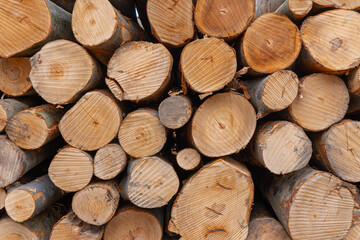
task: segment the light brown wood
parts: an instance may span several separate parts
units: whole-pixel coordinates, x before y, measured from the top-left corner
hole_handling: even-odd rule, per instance
[[[208,36],[229,39],[233,39],[239,36],[247,27],[249,23],[253,20],[255,12],[255,1],[249,0],[210,0],[212,1],[204,0],[198,0],[196,4],[195,15],[195,22],[197,27],[200,32]]]
[[[61,135],[58,128],[58,124],[65,111],[64,109],[58,108],[54,105],[48,104],[43,105],[24,110],[17,113],[8,121],[5,129],[6,133],[12,142],[24,149],[37,149],[59,136]]]
[[[182,169],[187,170],[193,170],[197,168],[201,163],[201,156],[197,150],[193,148],[186,148],[179,151],[176,156],[176,161],[177,163]]]
[[[308,18],[301,24],[301,34],[304,47],[301,55],[302,65],[305,68],[310,71],[335,73],[338,74],[343,73],[358,66],[360,62],[359,58],[360,52],[360,32],[357,30],[360,25],[360,13],[349,10],[330,10]]]
[[[349,100],[349,94],[345,84],[342,79],[336,76],[320,73],[322,74],[311,74],[301,79],[300,92],[298,96],[288,108],[290,117],[292,120],[303,128],[308,131],[321,131],[329,127],[343,118],[347,112]]]
[[[314,7],[317,10],[329,8],[330,8],[351,9],[356,10],[360,9],[360,1],[358,0],[313,0],[314,6]]]
[[[127,163],[127,157],[125,151],[121,147],[121,146],[117,144],[112,143],[106,145],[98,150],[95,155],[94,160],[94,175],[98,178],[104,180],[109,180],[115,177],[123,171]]]
[[[161,44],[139,41],[141,42],[134,42],[126,43],[115,52],[109,63],[107,73],[106,84],[117,99],[122,100],[129,100],[133,101],[148,100],[153,100],[162,96],[168,85],[170,80],[173,62],[172,54]]]
[[[61,38],[66,39],[73,39],[70,22],[72,15],[48,0],[36,0],[16,1],[0,0],[0,7],[0,34],[1,38],[0,45],[0,57],[7,58],[15,55],[19,56],[20,55],[25,56],[30,55],[40,48],[44,44],[52,40]]]
[[[256,119],[255,110],[247,100],[239,94],[231,92],[226,93],[219,93],[209,98],[199,107],[195,113],[191,123],[191,140],[196,148],[204,155],[210,157],[214,157],[223,156],[239,152],[242,149],[247,145],[254,133],[256,125]]]
[[[353,216],[352,225],[349,230],[347,234],[344,239],[345,240],[356,240],[360,238],[360,201],[360,196],[358,192],[358,189],[356,189],[357,191],[357,195],[355,199],[355,206]]]
[[[192,177],[187,181],[182,189],[179,193],[172,207],[171,214],[168,230],[181,235],[185,239],[218,239],[243,240],[247,238],[250,214],[254,193],[254,187],[250,173],[246,167],[238,162],[228,157],[224,157],[204,166]]]
[[[185,79],[190,88],[199,93],[204,93],[216,91],[221,89],[233,79],[235,75],[237,66],[236,55],[235,50],[222,40],[215,38],[202,38],[194,41],[186,45],[181,54],[180,65],[183,78]]]
[[[313,1],[311,0],[287,0],[281,5],[280,5],[276,12],[279,13],[286,15],[288,18],[294,21],[298,21],[307,16],[312,9],[313,5]]]
[[[162,149],[166,142],[167,136],[166,129],[161,123],[159,119],[157,111],[150,109],[138,109],[128,114],[121,124],[118,136],[120,145],[126,153],[135,158],[140,158],[149,156],[153,155],[157,153]]]
[[[176,193],[179,187],[179,179],[172,165],[163,159],[155,156],[153,157],[147,157],[130,161],[127,168],[127,174],[123,178],[120,184],[121,192],[121,196],[126,200],[130,200],[135,205],[142,208],[157,208],[166,205],[169,201]]]
[[[80,190],[89,184],[93,176],[94,168],[93,158],[87,153],[79,149],[68,146],[66,148],[60,149],[51,162],[48,171],[49,176],[52,182],[59,188],[67,192],[74,192]]]
[[[72,203],[72,209],[75,213],[81,220],[92,225],[100,226],[108,222],[114,215],[119,204],[120,196],[117,184],[113,181],[108,181],[104,182],[95,182],[90,184],[86,187],[76,193],[73,198]]]
[[[7,193],[5,189],[1,188],[0,189],[0,210],[2,210],[5,206],[5,199],[7,195]]]
[[[40,51],[35,54],[31,59],[31,68],[30,79],[34,89],[43,99],[52,104],[67,104],[75,102],[80,98],[82,94],[96,87],[102,79],[102,72],[99,65],[87,52],[84,48],[76,43],[66,40],[54,40],[42,47]]]
[[[162,124],[166,127],[170,129],[177,129],[182,127],[189,121],[192,114],[192,105],[191,101],[187,96],[183,95],[178,95],[176,96],[172,96],[165,99],[160,103],[158,110],[159,118]]]
[[[122,118],[122,111],[110,93],[103,90],[95,90],[87,93],[64,115],[59,124],[59,129],[62,136],[69,145],[87,151],[93,151],[102,147],[111,142],[117,134],[119,129]]]
[[[268,74],[288,68],[296,61],[301,49],[301,43],[300,32],[296,25],[287,17],[278,13],[266,13],[257,18],[254,22],[252,22],[242,38],[240,44],[240,50],[239,52],[242,65],[247,66],[251,68],[250,74]]]
[[[31,68],[30,59],[25,57],[20,58],[0,58],[0,90],[7,95],[16,97],[19,96],[29,95],[34,93],[29,77],[30,72]]]
[[[360,111],[360,67],[358,67],[353,70],[350,73],[347,78],[347,85],[349,90],[350,96],[350,101],[349,106],[348,113],[356,113]]]

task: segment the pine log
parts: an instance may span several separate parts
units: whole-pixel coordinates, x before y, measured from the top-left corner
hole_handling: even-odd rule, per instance
[[[77,217],[74,212],[71,212],[62,217],[54,226],[51,231],[50,240],[70,240],[74,239],[79,240],[101,240],[104,232],[104,226],[96,226],[90,225],[84,222]]]
[[[358,0],[313,0],[314,7],[315,9],[313,10],[319,10],[331,8],[349,9],[352,10],[359,10],[360,8],[360,1]]]
[[[184,45],[192,39],[194,35],[195,29],[194,30],[193,14],[194,8],[192,0],[180,0],[176,1],[170,0],[147,0],[147,14],[152,30],[152,34],[162,43],[171,47],[180,47]]]
[[[250,173],[246,167],[240,163],[228,157],[224,157],[204,166],[192,177],[187,181],[177,197],[172,207],[171,214],[171,218],[168,226],[168,230],[181,235],[185,239],[220,239],[245,240],[248,233],[248,227],[252,202],[253,202],[254,188]]]
[[[154,156],[155,157],[147,157],[130,161],[127,168],[127,174],[123,178],[120,184],[121,196],[126,200],[130,200],[135,205],[142,208],[157,208],[166,205],[169,201],[176,193],[179,187],[179,179],[173,167],[166,161],[158,157]]]
[[[347,111],[349,102],[349,94],[345,84],[342,79],[333,75],[325,74],[319,73],[321,74],[313,74],[306,76],[301,79],[299,94],[288,109],[290,119],[303,128],[308,131],[322,131],[344,118]]]
[[[58,108],[54,105],[48,104],[43,105],[24,110],[17,113],[8,121],[5,130],[10,140],[20,147],[24,149],[37,149],[59,136],[60,134],[58,127],[58,123],[65,112],[64,109]]]
[[[77,148],[88,151],[93,151],[102,147],[111,142],[118,133],[118,132],[122,118],[122,111],[114,99],[109,92],[102,90],[96,90],[87,93],[64,115],[59,124],[59,129],[66,142],[70,145]]]
[[[293,173],[282,176],[276,176],[263,173],[259,174],[258,181],[260,189],[271,205],[277,216],[292,239],[297,240],[317,240],[342,239],[347,233],[351,225],[353,215],[354,203],[352,194],[340,179],[329,173],[325,172],[317,171],[311,168],[307,167]]]
[[[23,222],[33,217],[61,198],[64,193],[52,183],[47,174],[43,176],[38,178],[33,181],[23,185],[18,186],[13,189],[9,189],[5,201],[5,208],[8,215],[15,221],[19,222]]]
[[[161,123],[157,111],[150,109],[138,109],[128,114],[121,124],[118,136],[120,145],[126,153],[135,158],[140,158],[150,156],[155,154],[161,151],[166,142],[167,137],[167,133],[165,127]]]
[[[356,201],[353,216],[352,225],[349,230],[346,236],[343,240],[356,240],[360,239],[360,196],[358,192],[355,200],[355,203]]]
[[[257,18],[262,15],[266,13],[269,13],[274,12],[283,4],[285,0],[257,0],[256,3],[255,18]]]
[[[358,67],[351,71],[347,78],[347,84],[350,95],[350,101],[349,106],[348,113],[356,113],[360,111],[360,67]]]
[[[215,38],[202,38],[194,41],[186,45],[181,54],[180,65],[182,76],[189,86],[195,91],[201,93],[213,92],[221,89],[233,79],[235,75],[237,66],[236,54],[235,50],[222,40]]]
[[[142,40],[146,37],[144,33],[137,23],[126,17],[114,8],[108,0],[94,0],[90,1],[86,0],[77,0],[74,7],[72,21],[72,27],[76,40],[90,50],[102,63],[106,65],[117,48],[126,42],[133,41]],[[117,2],[125,2],[123,1],[114,1]]]
[[[308,18],[301,24],[301,33],[303,45],[304,47],[301,54],[301,58],[302,68],[314,72],[325,72],[339,74],[344,73],[358,66],[360,62],[360,33],[358,29],[360,26],[360,13],[349,10],[330,10]]]
[[[192,105],[191,101],[188,96],[182,95],[178,95],[176,96],[172,96],[165,99],[160,103],[158,110],[159,118],[162,124],[166,127],[170,129],[177,129],[182,127],[189,121],[192,114]]]
[[[43,99],[52,104],[66,104],[73,103],[79,99],[82,94],[96,87],[102,79],[102,73],[99,65],[87,52],[84,48],[76,43],[66,40],[61,39],[48,43],[44,46],[31,59],[31,63],[32,69],[30,75],[30,79],[34,89]]]
[[[58,152],[52,160],[48,170],[48,173],[51,180],[57,187],[67,192],[73,192],[78,191],[82,189],[89,184],[93,176],[94,168],[93,160],[92,156],[85,152],[79,149],[68,146],[58,151]]]
[[[16,1],[0,0],[0,34],[1,38],[0,43],[0,57],[5,58],[13,56],[25,56],[30,55],[37,51],[41,46],[50,41],[61,38],[70,40],[74,38],[71,29],[71,14],[67,12],[49,0],[36,0]]]
[[[179,166],[184,170],[190,171],[195,170],[200,164],[201,166],[201,156],[197,150],[193,148],[186,148],[179,151],[176,156],[176,161]]]
[[[85,222],[93,225],[100,226],[108,222],[114,215],[119,204],[120,196],[117,184],[113,181],[108,181],[104,182],[98,182],[92,183],[87,186],[83,189],[77,192],[74,196],[72,202],[72,209],[75,213],[81,220]]]
[[[197,27],[200,32],[208,36],[222,38],[229,40],[233,39],[239,36],[247,27],[254,17],[255,11],[255,1],[249,0],[210,0],[197,0],[194,18]]]
[[[278,13],[266,13],[257,18],[254,22],[252,22],[240,41],[240,45],[239,58],[244,66],[250,67],[250,71],[249,74],[255,75],[268,74],[288,68],[296,61],[301,49],[301,43],[300,32],[297,26],[287,17]]]
[[[104,180],[109,180],[114,178],[124,170],[127,163],[127,157],[125,152],[119,144],[108,144],[98,150],[95,155],[94,160],[94,175],[98,178]]]
[[[276,13],[280,13],[285,15],[290,19],[294,21],[296,21],[300,20],[309,14],[309,13],[312,9],[313,5],[313,1],[311,0],[286,0],[283,4],[279,6],[279,7],[276,11]]]
[[[30,81],[29,76],[31,69],[30,59],[26,57],[20,58],[12,58],[0,59],[0,90],[7,95],[16,97],[19,96],[30,95],[34,93],[31,82]]]
[[[191,141],[198,150],[204,155],[210,157],[217,157],[237,153],[247,145],[254,133],[256,125],[256,118],[255,111],[249,102],[242,96],[236,93],[229,92],[227,93],[219,93],[209,98],[199,107],[195,113],[191,123],[191,127],[190,131],[191,135]]]
[[[0,188],[0,210],[2,210],[5,206],[5,199],[7,195],[7,193],[5,189],[4,188]]]
[[[269,75],[265,77],[244,81],[241,82],[248,88],[248,92],[250,96],[250,101],[257,111],[257,117],[260,118],[264,117],[270,113],[279,111],[284,109],[288,107],[294,100],[298,94],[299,84],[299,80],[296,74],[289,70],[281,70]]]
[[[107,73],[106,84],[118,100],[129,100],[133,101],[148,100],[154,100],[159,98],[163,94],[167,87],[170,80],[173,62],[172,54],[161,44],[157,44],[141,41],[139,42],[134,42],[126,43],[115,52],[109,63]]]
[[[308,163],[312,155],[312,143],[301,127],[293,123],[285,121],[271,121],[273,122],[268,122],[262,125],[257,130],[250,148],[252,157],[250,159],[253,164],[263,166],[273,173],[278,174],[285,174],[293,172],[305,167]]]

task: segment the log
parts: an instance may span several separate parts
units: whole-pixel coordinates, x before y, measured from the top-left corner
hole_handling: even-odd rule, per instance
[[[72,201],[72,209],[79,219],[87,223],[93,225],[100,226],[108,222],[114,215],[119,204],[120,196],[117,184],[113,181],[107,181],[103,182],[95,182],[90,184],[75,194]]]
[[[357,0],[313,0],[314,8],[314,10],[319,10],[331,8],[349,9],[352,10],[359,10],[360,8],[360,2]]]
[[[352,194],[346,186],[340,179],[329,173],[315,170],[308,167],[283,176],[277,176],[265,174],[262,171],[257,178],[259,187],[263,194],[271,205],[277,216],[292,239],[296,240],[319,239],[317,240],[342,239],[346,235],[351,225],[353,215],[354,203]]]
[[[89,184],[93,176],[94,169],[94,165],[92,156],[85,152],[79,149],[67,146],[62,149],[60,149],[51,162],[48,171],[49,176],[54,185],[66,192],[73,192],[78,191],[82,189]]]
[[[240,43],[239,58],[243,66],[251,67],[248,74],[259,75],[270,74],[290,67],[296,61],[301,49],[301,43],[300,32],[297,26],[287,17],[278,13],[266,13],[257,18],[249,27],[241,39]]]
[[[0,188],[0,210],[2,210],[5,206],[5,199],[7,195],[7,193],[5,189],[4,188]]]
[[[0,90],[7,95],[15,97],[27,95],[32,95],[34,92],[32,85],[30,81],[29,76],[31,69],[30,59],[26,57],[22,57],[20,58],[8,58],[0,59]]]
[[[267,122],[259,127],[256,132],[250,148],[251,156],[250,160],[253,164],[262,166],[266,168],[271,172],[277,174],[285,174],[293,172],[303,168],[307,165],[312,155],[312,143],[301,127],[293,123],[285,121],[270,121],[272,122]]]
[[[65,10],[70,13],[72,13],[74,5],[76,1],[77,0],[50,0],[54,3]]]
[[[193,18],[193,14],[194,8],[192,0],[181,0],[177,1],[169,0],[162,1],[156,0],[147,0],[147,14],[151,27],[152,31],[152,35],[156,37],[159,41],[165,45],[172,47],[180,47],[192,40],[195,32]]]
[[[287,0],[282,4],[281,4],[277,10],[274,12],[283,14],[293,21],[298,21],[307,16],[312,9],[313,5],[313,1],[311,0]]]
[[[33,217],[41,212],[61,198],[64,193],[52,183],[48,175],[45,175],[25,184],[18,186],[13,189],[9,189],[5,201],[5,207],[6,211],[10,218],[17,222],[23,222]]]
[[[101,240],[104,232],[104,226],[94,226],[86,223],[81,220],[76,216],[74,212],[71,211],[60,219],[53,227],[50,236],[50,240],[68,240],[72,239],[83,240]]]
[[[232,239],[243,240],[247,238],[249,221],[254,192],[254,188],[250,173],[244,165],[228,157],[224,157],[204,166],[192,177],[187,181],[177,196],[171,210],[171,218],[168,226],[168,230],[181,235],[183,239]]]
[[[350,73],[347,77],[347,84],[350,96],[350,101],[349,106],[348,113],[356,113],[360,111],[360,67],[358,67],[353,70]]]
[[[299,80],[296,74],[289,70],[281,70],[267,76],[250,80],[240,81],[249,89],[247,89],[250,96],[250,101],[257,111],[257,117],[260,118],[264,117],[270,113],[280,111],[288,107],[295,99],[298,94],[299,84]]]
[[[74,7],[72,21],[72,28],[75,37],[79,43],[89,49],[99,61],[106,65],[107,65],[109,60],[117,48],[118,48],[126,42],[142,40],[146,37],[144,33],[137,23],[126,17],[114,8],[108,0],[95,0],[91,1],[83,0],[77,0]],[[123,0],[121,1],[113,1],[116,2],[124,2]]]
[[[283,4],[285,0],[258,0],[256,1],[255,18],[257,18],[265,13],[269,13],[274,12]]]
[[[301,33],[303,45],[304,47],[301,54],[301,60],[302,68],[312,72],[324,72],[338,74],[344,73],[358,66],[360,62],[359,58],[360,52],[360,32],[358,31],[360,19],[360,13],[349,10],[330,10],[308,18],[301,24]]]
[[[121,124],[118,136],[120,145],[126,153],[135,158],[140,158],[150,156],[155,154],[161,151],[165,144],[167,139],[167,133],[165,127],[161,123],[159,119],[157,111],[150,109],[138,109],[128,114]]]
[[[105,79],[107,85],[116,98],[120,100],[140,101],[141,100],[155,100],[160,98],[165,91],[168,85],[170,80],[173,62],[172,54],[161,44],[156,44],[142,41],[140,42],[134,42],[126,43],[115,52],[109,63],[107,72],[108,78]]]
[[[176,194],[179,187],[179,179],[173,167],[168,162],[161,158],[156,156],[152,157],[147,157],[130,161],[127,168],[127,173],[120,182],[120,192],[122,197],[126,200],[130,200],[132,204],[142,208],[157,208],[166,205],[172,197]]]
[[[62,136],[69,145],[87,151],[93,151],[102,147],[111,142],[118,133],[121,121],[122,121],[122,111],[121,109],[109,92],[102,90],[95,90],[87,93],[63,116],[59,124],[59,129]]]
[[[324,130],[344,118],[348,108],[349,100],[349,94],[345,84],[342,79],[333,75],[325,74],[319,73],[321,74],[313,74],[303,77],[300,84],[300,93],[289,107],[288,110],[290,119],[306,130],[315,132]]]
[[[184,170],[189,171],[195,170],[202,162],[201,161],[201,156],[197,150],[193,148],[186,148],[179,151],[176,156],[176,161],[179,166]]]
[[[223,38],[227,40],[233,39],[237,37],[248,27],[249,23],[253,20],[255,12],[255,1],[249,0],[214,0],[210,1],[206,0],[198,0],[196,4],[195,14],[194,16],[196,25],[199,31],[204,34],[212,37]]]
[[[349,230],[344,240],[356,240],[360,238],[360,204],[359,206],[360,200],[360,196],[358,192],[355,200],[355,203],[356,201],[353,216],[352,225]]]
[[[8,58],[12,56],[26,56],[31,55],[47,42],[60,38],[72,40],[73,36],[71,29],[71,14],[61,8],[48,0],[6,1],[8,0],[1,0],[0,3],[1,6],[0,11],[0,34],[1,38],[0,45],[0,57],[4,58]]]
[[[182,127],[189,121],[192,114],[192,105],[191,101],[188,96],[182,95],[178,95],[176,96],[171,96],[163,100],[159,105],[158,110],[159,118],[161,122],[166,128],[173,129],[177,129]]]
[[[127,157],[125,152],[119,144],[111,143],[113,144],[108,144],[98,150],[95,155],[94,160],[94,175],[98,178],[104,180],[109,180],[114,178],[118,175],[124,170],[127,163]]]
[[[197,149],[204,155],[210,157],[214,157],[223,156],[239,152],[241,149],[245,148],[255,131],[256,123],[256,116],[255,111],[249,102],[245,98],[238,94],[233,92],[229,92],[225,93],[219,93],[210,97],[202,103],[195,113],[192,120],[190,128],[190,140]]]
[[[49,103],[62,105],[76,102],[84,93],[96,87],[103,80],[100,66],[87,52],[84,48],[76,43],[62,39],[53,41],[42,47],[40,51],[35,54],[31,59],[31,63],[32,69],[30,75],[30,79],[33,87],[40,96]]]
[[[65,113],[64,109],[58,108],[54,105],[48,104],[43,105],[24,110],[17,113],[8,121],[5,130],[10,140],[20,147],[24,149],[37,149],[54,139],[60,135],[58,127],[58,124],[61,118]]]
[[[237,66],[236,55],[236,51],[222,40],[215,38],[202,38],[194,41],[186,45],[181,54],[180,67],[182,73],[182,77],[193,90],[200,93],[204,93],[216,91],[221,89],[233,79],[235,75]]]

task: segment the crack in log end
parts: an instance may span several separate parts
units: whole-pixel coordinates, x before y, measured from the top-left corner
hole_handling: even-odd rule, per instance
[[[116,79],[108,77],[104,79],[106,84],[110,90],[118,100],[122,101],[124,98],[124,91],[120,84],[118,83]]]
[[[217,183],[218,186],[224,189],[228,190],[232,190],[232,188],[228,187],[224,187],[226,186],[219,184],[221,183]]]
[[[217,233],[223,233],[227,234],[227,231],[223,229],[219,228],[219,229],[208,230],[205,234],[205,238],[207,238],[209,234]],[[224,234],[220,234],[222,235]]]
[[[204,208],[218,215],[224,215],[222,213],[215,210],[211,208],[207,207]]]

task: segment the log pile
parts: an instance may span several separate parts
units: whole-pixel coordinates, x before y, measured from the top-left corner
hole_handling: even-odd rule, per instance
[[[0,239],[67,240],[71,239],[92,240],[142,239],[151,240],[197,240],[201,239],[232,240],[360,240],[360,106],[360,0],[64,0],[0,0]]]

